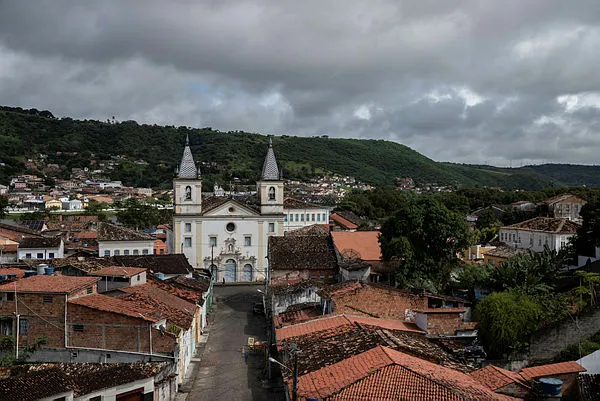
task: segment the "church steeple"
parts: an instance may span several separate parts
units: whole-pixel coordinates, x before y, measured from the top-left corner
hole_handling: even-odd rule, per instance
[[[272,144],[272,140],[273,139],[269,138],[269,146],[267,154],[263,164],[262,172],[261,177],[261,181],[276,181],[280,180],[280,176],[277,163],[273,149]]]
[[[196,167],[191,150],[189,146],[189,134],[186,137],[186,142],[183,154],[178,172],[178,178],[184,178],[188,179],[193,178],[200,178],[200,170]]]

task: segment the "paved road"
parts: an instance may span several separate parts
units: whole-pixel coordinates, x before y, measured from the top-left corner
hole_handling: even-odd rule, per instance
[[[266,322],[264,316],[252,314],[252,305],[261,299],[261,294],[257,292],[257,286],[226,286],[215,288],[215,311],[212,315],[213,322],[210,326],[208,340],[191,390],[186,401],[243,401],[247,400],[264,401],[282,401],[286,398],[281,390],[265,388],[261,380],[264,366],[264,355],[249,355],[248,360],[244,361],[242,350],[242,346],[247,343],[248,336],[265,340]]]

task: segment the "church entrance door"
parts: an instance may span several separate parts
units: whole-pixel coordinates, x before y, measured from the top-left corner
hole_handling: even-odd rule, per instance
[[[235,282],[236,280],[236,263],[234,260],[230,259],[226,261],[225,266],[225,275],[224,273],[225,282]]]
[[[252,265],[248,264],[245,264],[243,268],[243,280],[246,281],[252,281]]]

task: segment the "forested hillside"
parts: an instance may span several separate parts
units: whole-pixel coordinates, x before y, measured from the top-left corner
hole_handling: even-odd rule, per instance
[[[258,177],[268,140],[264,135],[242,132],[222,132],[207,128],[195,128],[139,124],[134,121],[117,122],[55,118],[50,111],[26,110],[18,108],[0,107],[0,164],[0,182],[5,184],[11,176],[26,171],[25,159],[40,154],[48,155],[47,162],[68,167],[61,173],[66,176],[71,167],[90,167],[91,154],[97,160],[104,160],[116,155],[126,156],[110,174],[112,179],[122,180],[127,185],[161,187],[169,187],[174,169],[181,155],[186,135],[189,135],[192,150],[197,161],[207,164],[200,166],[205,177],[225,183],[237,176],[242,182],[251,182]],[[417,184],[434,183],[461,186],[495,186],[511,189],[538,189],[550,186],[571,185],[600,185],[600,167],[572,166],[565,165],[558,168],[539,166],[510,169],[436,162],[401,144],[380,140],[339,139],[323,137],[306,137],[280,136],[273,139],[274,148],[286,178],[304,179],[316,174],[327,172],[353,176],[362,181],[380,186],[393,184],[395,177],[411,177]],[[67,157],[55,152],[78,152]],[[582,177],[573,176],[570,171],[582,172]]]

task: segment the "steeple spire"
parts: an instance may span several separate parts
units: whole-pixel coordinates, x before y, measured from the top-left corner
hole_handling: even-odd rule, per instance
[[[193,158],[191,150],[189,146],[189,135],[186,135],[186,142],[184,150],[179,169],[178,178],[190,178],[194,179],[199,177],[200,173],[199,169],[197,169]]]
[[[279,171],[272,145],[272,140],[273,139],[269,138],[269,146],[267,154],[262,169],[261,180],[267,180],[276,181],[280,179]]]

